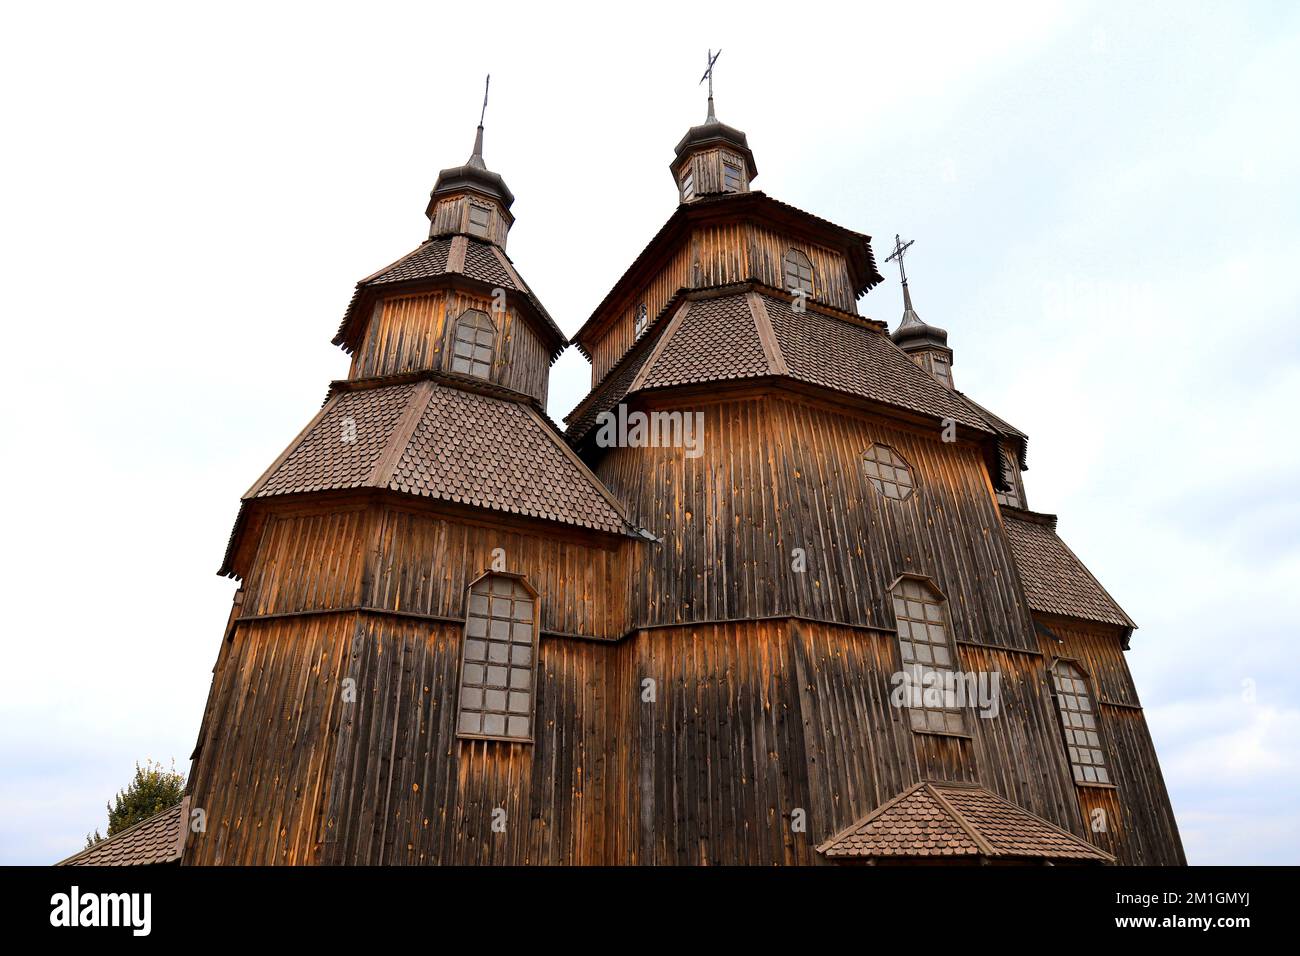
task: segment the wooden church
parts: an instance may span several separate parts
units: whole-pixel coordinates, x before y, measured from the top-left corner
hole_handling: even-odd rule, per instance
[[[467,162],[439,173],[427,209],[429,236],[412,252],[359,282],[333,342],[352,356],[348,378],[331,383],[320,411],[244,495],[221,571],[241,582],[222,638],[176,840],[163,839],[169,858],[185,864],[828,864],[878,863],[1184,864],[1179,833],[1125,655],[1135,625],[1056,533],[1056,517],[1030,510],[1025,491],[1028,437],[956,388],[947,333],[919,318],[904,279],[904,312],[896,328],[858,313],[858,299],[883,281],[870,237],[754,190],[758,170],[745,133],[717,120],[710,91],[706,121],[682,136],[669,167],[680,202],[570,341],[508,255],[513,193],[484,160],[482,124]],[[550,364],[572,343],[592,362],[592,389],[560,428],[545,412]]]

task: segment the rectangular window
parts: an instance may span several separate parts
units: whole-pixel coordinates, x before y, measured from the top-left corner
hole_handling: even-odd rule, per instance
[[[1068,662],[1059,661],[1052,670],[1053,688],[1057,701],[1067,751],[1076,783],[1110,783],[1096,715],[1088,688],[1082,673]]]
[[[1000,504],[1017,508],[1022,507],[1017,489],[1016,469],[1019,465],[1015,454],[1003,448],[1000,452],[1004,480],[1009,486],[1006,491],[996,491],[996,499]]]
[[[933,355],[931,358],[932,375],[943,384],[950,389],[953,387],[951,371],[948,361],[943,356]]]
[[[907,690],[906,700],[912,729],[916,731],[965,734],[964,709],[958,706],[956,682],[961,678],[957,672],[955,655],[946,626],[945,602],[926,584],[914,579],[903,579],[893,592],[893,602]]]
[[[742,178],[740,169],[727,163],[723,163],[723,188],[724,192],[738,192],[741,188]]]
[[[468,231],[473,235],[485,238],[491,238],[491,227],[492,211],[488,208],[471,203],[469,207],[468,222]]]
[[[688,169],[682,178],[681,183],[682,195],[683,201],[690,201],[694,196],[694,191],[693,172]]]
[[[479,580],[471,587],[464,635],[457,729],[461,735],[528,741],[532,740],[533,694],[537,643],[536,598],[519,579],[503,575],[490,575]]]

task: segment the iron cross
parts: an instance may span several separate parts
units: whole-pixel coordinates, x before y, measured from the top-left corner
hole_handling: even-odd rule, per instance
[[[903,244],[898,234],[896,234],[896,238],[895,246],[890,255],[887,257],[886,262],[897,261],[900,271],[901,284],[906,285],[907,281],[904,264],[904,255],[907,250],[914,242],[914,240],[910,240]]]
[[[709,97],[712,98],[713,93],[712,84],[714,64],[722,51],[720,49],[716,54],[709,50],[708,53],[708,66],[700,81],[702,84],[707,78],[709,86],[708,87]]]

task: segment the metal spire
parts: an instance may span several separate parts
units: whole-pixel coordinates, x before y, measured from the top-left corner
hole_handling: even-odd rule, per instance
[[[900,236],[896,233],[895,246],[890,255],[886,258],[885,262],[897,261],[899,269],[905,308],[903,321],[907,322],[909,313],[918,321],[920,321],[913,309],[905,270],[904,255],[915,240],[910,240],[905,243],[902,242]]]
[[[473,150],[467,165],[486,169],[485,163],[482,156],[484,123],[490,83],[490,73],[485,78],[485,91],[479,124],[477,128]]]
[[[713,77],[714,65],[721,52],[721,48],[715,55],[711,49],[707,51],[708,58],[707,69],[701,78],[700,83],[708,81],[708,111],[706,123],[713,123],[717,122],[714,108],[713,93]]]

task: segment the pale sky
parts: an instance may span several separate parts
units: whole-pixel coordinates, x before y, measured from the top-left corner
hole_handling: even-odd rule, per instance
[[[704,119],[704,50],[722,47],[715,88],[720,119],[747,131],[766,193],[875,238],[879,258],[896,231],[917,241],[907,262],[918,312],[949,331],[957,386],[1030,434],[1029,505],[1060,515],[1060,532],[1140,625],[1129,654],[1191,863],[1300,863],[1300,692],[1287,675],[1300,609],[1300,461],[1292,418],[1300,402],[1300,198],[1296,92],[1300,87],[1300,14],[1292,4],[838,4],[798,3],[594,5],[590,7],[403,4],[31,4],[7,7],[0,36],[0,253],[7,299],[4,492],[11,508],[3,560],[5,693],[0,696],[0,863],[50,863],[78,850],[140,758],[188,765],[235,582],[215,576],[242,493],[308,421],[348,359],[329,343],[357,280],[418,245],[428,228],[422,212],[436,172],[469,155],[485,71],[493,74],[485,155],[518,196],[509,254],[564,330],[571,335],[674,208],[671,150],[687,127]],[[552,370],[550,412],[558,421],[586,391],[590,368],[573,349]],[[902,307],[895,273],[859,303],[866,315],[896,323]]]

